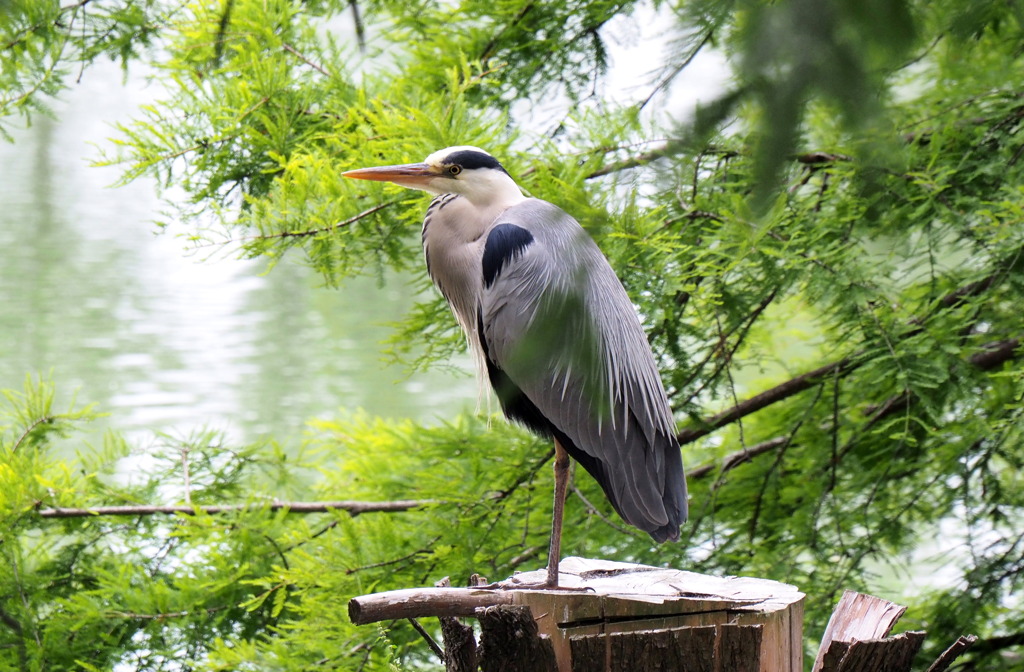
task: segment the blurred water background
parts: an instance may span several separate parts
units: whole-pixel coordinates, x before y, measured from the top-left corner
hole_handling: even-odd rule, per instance
[[[73,396],[111,414],[88,432],[89,440],[96,440],[107,426],[133,433],[187,433],[203,427],[224,430],[233,441],[246,442],[268,435],[285,441],[302,435],[307,419],[362,409],[376,415],[433,422],[475,408],[477,382],[468,374],[441,370],[414,374],[385,357],[383,341],[416,298],[410,277],[348,280],[341,288],[329,288],[295,256],[266,273],[266,263],[216,255],[207,260],[186,251],[186,243],[172,233],[159,233],[153,223],[163,206],[152,182],[143,179],[123,187],[112,187],[121,169],[90,166],[115,133],[112,123],[129,119],[139,105],[158,95],[141,76],[122,84],[121,71],[111,63],[93,67],[54,104],[54,119],[36,115],[30,128],[15,132],[15,142],[0,145],[0,388],[19,388],[29,372],[51,377],[58,384],[61,411]]]

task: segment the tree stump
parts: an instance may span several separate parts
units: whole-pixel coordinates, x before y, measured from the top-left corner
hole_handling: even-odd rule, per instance
[[[350,619],[357,625],[387,620],[436,616],[441,619],[447,651],[441,656],[448,672],[472,671],[477,661],[482,672],[801,672],[803,596],[794,586],[767,580],[738,577],[714,577],[670,569],[608,561],[567,558],[560,565],[559,590],[536,589],[546,579],[546,569],[520,574],[496,584],[466,588],[445,587],[399,590],[353,598],[349,604]],[[908,672],[925,636],[922,631],[887,635],[907,608],[873,596],[846,591],[828,622],[812,672]],[[971,635],[960,637],[926,671],[943,672],[977,640]],[[477,649],[472,628],[454,622],[457,617],[474,616],[480,620],[481,646]]]
[[[713,577],[690,572],[602,560],[564,558],[560,566],[560,590],[540,590],[529,587],[543,583],[545,570],[520,574],[487,588],[429,588],[393,591],[354,598],[348,607],[353,623],[360,624],[405,617],[446,616],[481,616],[483,646],[479,655],[480,669],[513,672],[551,669],[560,672],[598,672],[642,670],[696,672],[800,672],[802,668],[802,593],[792,586],[768,580],[737,577]],[[530,662],[518,662],[519,654],[495,653],[503,637],[516,647],[530,638]],[[528,609],[530,625],[524,625],[524,609],[486,609],[512,606]]]

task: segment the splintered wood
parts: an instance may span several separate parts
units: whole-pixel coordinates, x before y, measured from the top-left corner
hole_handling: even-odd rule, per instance
[[[887,636],[895,623],[906,612],[906,607],[883,599],[845,590],[827,625],[812,672],[909,672],[912,668],[912,662],[922,646],[925,632],[911,631],[892,636]],[[977,639],[972,636],[960,638],[928,668],[928,672],[938,672],[946,670],[955,658],[965,651]]]
[[[350,618],[357,624],[400,618],[434,616],[475,616],[480,618],[483,644],[478,656],[481,670],[556,670],[560,672],[604,672],[641,670],[691,672],[799,672],[802,668],[802,594],[795,587],[773,581],[739,577],[713,577],[684,571],[608,561],[567,558],[560,564],[559,591],[530,588],[544,582],[545,570],[520,574],[486,588],[430,588],[394,591],[355,598],[350,602]],[[500,642],[522,647],[528,638],[541,642],[529,650],[532,662],[524,667],[515,659],[528,653],[511,654]]]

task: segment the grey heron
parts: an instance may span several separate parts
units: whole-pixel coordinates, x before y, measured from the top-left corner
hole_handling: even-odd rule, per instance
[[[626,522],[650,534],[655,541],[677,540],[687,516],[687,489],[672,413],[649,345],[629,297],[602,252],[574,218],[550,202],[524,196],[515,181],[494,157],[475,146],[456,146],[437,151],[419,163],[357,169],[343,173],[344,177],[388,182],[437,194],[425,212],[422,237],[428,273],[451,307],[496,394],[506,416],[555,442],[555,490],[546,586],[557,587],[562,521],[570,456],[583,466],[598,482],[615,510]]]

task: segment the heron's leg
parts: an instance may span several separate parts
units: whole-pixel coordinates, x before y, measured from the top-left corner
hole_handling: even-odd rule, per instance
[[[549,549],[546,586],[551,587],[557,587],[559,573],[562,523],[569,473],[569,455],[556,439],[555,444],[554,479],[554,496],[552,526]]]

